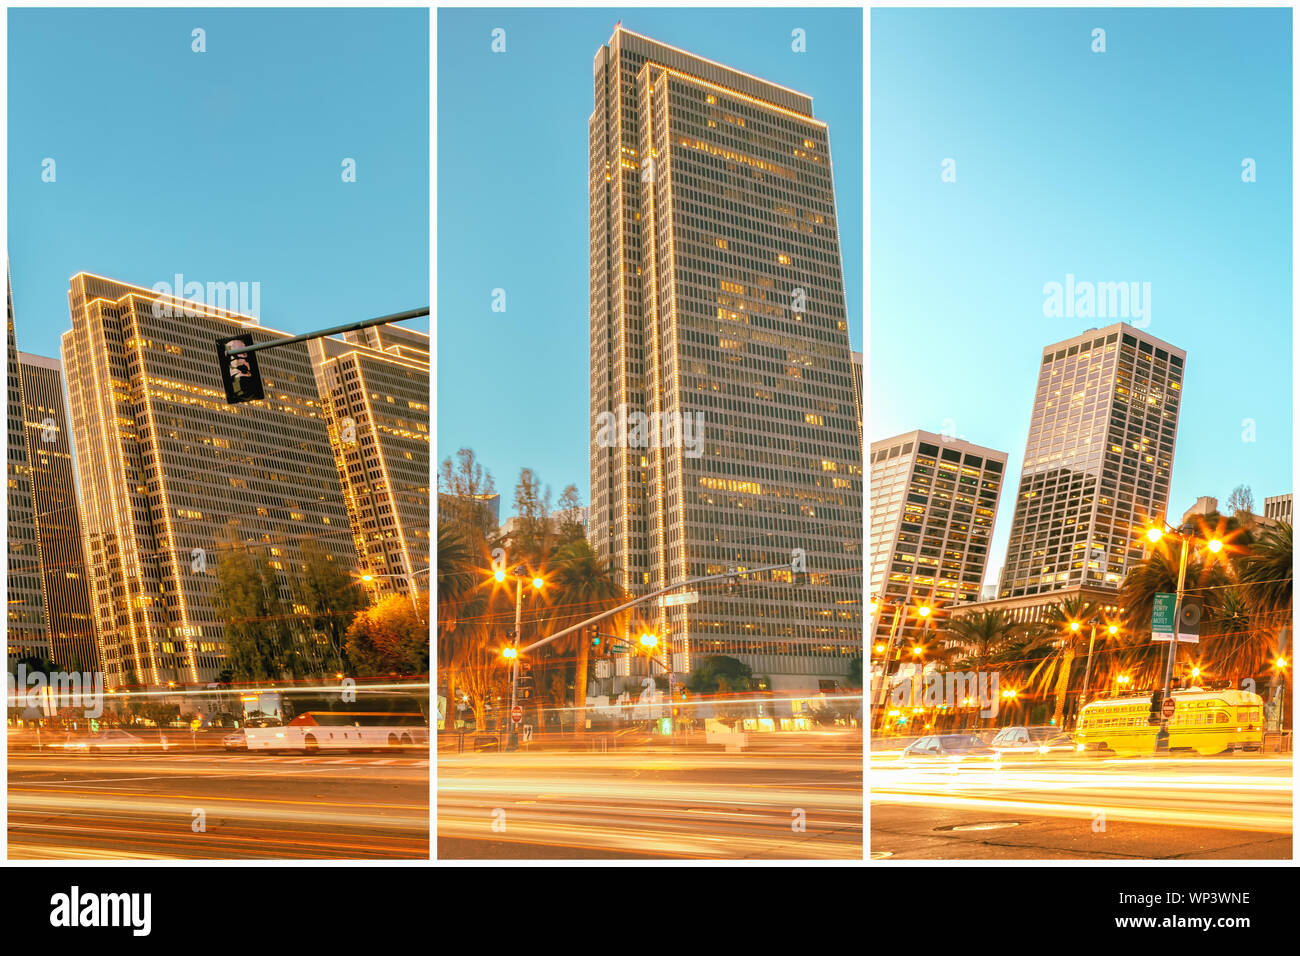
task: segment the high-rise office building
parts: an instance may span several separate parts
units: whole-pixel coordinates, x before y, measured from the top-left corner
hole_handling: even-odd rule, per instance
[[[871,483],[870,592],[883,606],[876,616],[875,637],[893,634],[906,637],[923,624],[908,609],[923,606],[936,607],[979,600],[1008,454],[947,436],[919,430],[872,443],[870,454]],[[894,617],[901,607],[897,626]]]
[[[257,319],[173,298],[145,288],[83,273],[73,276],[68,297],[73,328],[61,337],[92,606],[106,682],[110,687],[212,681],[226,664],[228,648],[218,602],[218,569],[224,553],[246,548],[268,561],[277,578],[278,599],[293,606],[309,540],[350,573],[357,567],[352,536],[307,345],[299,343],[257,353],[266,399],[239,405],[226,404],[215,353],[216,340],[250,332],[261,342],[288,334],[261,327]],[[295,634],[305,654],[313,651],[311,634]]]
[[[687,671],[702,654],[737,656],[777,686],[803,686],[845,675],[862,639],[862,480],[861,455],[827,126],[813,116],[810,97],[635,34],[619,27],[594,59],[595,108],[589,119],[591,446],[590,540],[629,591],[643,593],[690,577],[788,561],[795,546],[807,550],[808,584],[795,587],[773,581],[702,590],[698,600],[646,612],[665,639],[675,671]]]
[[[345,339],[323,338],[308,342],[362,573],[372,579],[366,586],[376,596],[427,589],[430,564],[429,343],[427,334],[395,326],[381,326],[345,333]]]
[[[46,612],[52,661],[63,671],[99,671],[99,656],[93,628],[61,367],[56,359],[19,352],[18,357],[21,375],[31,492],[35,516],[43,602]]]
[[[1166,518],[1186,352],[1126,323],[1118,323],[1047,346],[1043,351],[1025,455],[999,591],[1000,598],[1021,597],[1081,586],[1118,588],[1129,568],[1142,559],[1147,542],[1142,532],[1153,521]]]
[[[1264,516],[1275,522],[1283,522],[1288,524],[1292,523],[1292,493],[1266,497],[1264,503]]]
[[[20,658],[48,659],[51,652],[42,594],[40,565],[30,473],[24,430],[24,407],[22,382],[15,336],[12,290],[7,283],[7,413],[8,417],[7,458],[8,494],[7,498],[8,550],[7,605],[7,668],[13,673]]]

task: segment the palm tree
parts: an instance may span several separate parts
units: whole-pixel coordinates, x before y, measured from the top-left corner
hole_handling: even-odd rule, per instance
[[[548,600],[555,611],[552,617],[552,625],[559,629],[575,624],[600,612],[617,606],[627,600],[625,592],[612,575],[605,561],[600,558],[585,539],[578,539],[562,546],[551,555]],[[586,702],[589,641],[579,632],[573,636],[576,643],[577,669],[574,692],[575,732],[581,734],[585,729],[585,706]],[[616,621],[616,630],[622,621]]]
[[[1091,626],[1096,623],[1100,609],[1079,595],[1061,599],[1047,608],[1043,620],[1034,630],[1035,638],[1027,649],[1042,648],[1049,651],[1028,676],[1031,683],[1036,679],[1040,689],[1052,687],[1055,700],[1054,724],[1062,728],[1073,662],[1088,639]]]
[[[1292,603],[1292,525],[1281,523],[1275,527],[1265,529],[1237,561],[1238,578],[1244,587],[1244,598],[1257,615],[1271,615],[1290,610]]]
[[[1246,602],[1254,612],[1256,625],[1272,625],[1278,629],[1278,637],[1269,640],[1268,651],[1276,655],[1285,648],[1284,636],[1290,624],[1292,604],[1292,526],[1288,523],[1281,523],[1275,527],[1266,529],[1246,552],[1238,562],[1238,577],[1243,586]],[[1270,701],[1276,701],[1283,672],[1280,668],[1274,668],[1268,694]],[[1254,673],[1258,673],[1262,662],[1256,658]]]
[[[970,657],[959,662],[958,666],[971,663],[975,669],[982,669],[989,663],[995,653],[1000,650],[1014,637],[1020,627],[1004,610],[985,610],[952,617],[943,628],[962,649],[972,653]]]
[[[1207,671],[1216,674],[1247,676],[1256,674],[1267,667],[1274,648],[1273,635],[1266,629],[1256,627],[1250,604],[1244,586],[1238,585],[1226,589],[1212,618],[1207,621],[1203,629],[1204,648],[1203,657]]]
[[[447,686],[447,709],[448,727],[454,726],[456,710],[455,692],[458,662],[457,643],[466,636],[459,633],[459,623],[473,604],[475,613],[481,614],[486,608],[481,595],[475,600],[476,569],[473,550],[463,533],[450,523],[439,521],[437,547],[437,573],[438,665],[445,675]],[[437,689],[435,680],[434,696],[436,700]]]
[[[1004,610],[979,611],[952,617],[943,628],[950,635],[953,642],[972,655],[957,662],[957,669],[980,671],[986,669],[994,654],[1004,649],[1021,629]],[[979,708],[973,708],[974,724],[979,725]]]

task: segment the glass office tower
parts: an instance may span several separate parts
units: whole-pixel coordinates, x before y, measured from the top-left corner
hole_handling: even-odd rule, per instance
[[[862,640],[862,488],[861,447],[826,123],[813,117],[810,97],[619,28],[594,59],[595,109],[589,120],[591,440],[590,540],[628,590],[641,594],[689,577],[788,562],[793,547],[807,550],[808,582],[796,586],[779,572],[744,580],[732,591],[706,586],[695,601],[647,609],[643,623],[665,636],[674,672],[686,672],[700,655],[722,654],[740,659],[778,686],[811,686],[845,676]]]
[[[1166,517],[1186,352],[1126,323],[1115,323],[1048,346],[1043,350],[1029,434],[998,596],[1005,598],[1038,594],[1078,585],[1118,588],[1128,569],[1142,558],[1147,543],[1143,533],[1149,523]]]

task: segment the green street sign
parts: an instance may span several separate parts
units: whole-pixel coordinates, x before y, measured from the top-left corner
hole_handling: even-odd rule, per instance
[[[1152,641],[1174,641],[1175,614],[1177,600],[1175,594],[1162,592],[1154,595],[1152,610]]]

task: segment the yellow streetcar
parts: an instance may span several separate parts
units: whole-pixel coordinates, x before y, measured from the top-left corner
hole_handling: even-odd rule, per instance
[[[1262,748],[1263,726],[1263,700],[1258,694],[1233,689],[1209,690],[1192,688],[1172,692],[1176,710],[1169,722],[1169,749],[1191,749],[1203,755],[1217,754],[1230,750],[1258,750]],[[1121,756],[1153,754],[1159,725],[1148,722],[1152,697],[1148,695],[1092,701],[1083,708],[1075,735],[1079,749],[1089,751],[1107,749]]]

